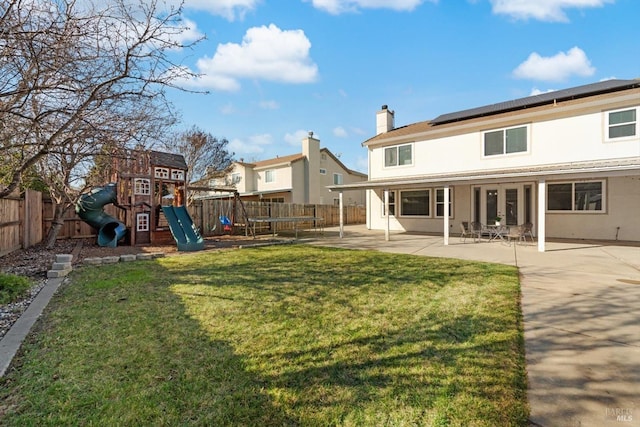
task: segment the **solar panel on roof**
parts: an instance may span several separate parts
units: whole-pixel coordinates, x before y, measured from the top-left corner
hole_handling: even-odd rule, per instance
[[[441,115],[432,120],[430,124],[437,125],[442,124],[505,112],[547,104],[556,101],[561,101],[595,95],[600,93],[604,93],[636,87],[640,87],[640,80],[609,80],[591,84],[555,91],[480,107],[460,111]]]

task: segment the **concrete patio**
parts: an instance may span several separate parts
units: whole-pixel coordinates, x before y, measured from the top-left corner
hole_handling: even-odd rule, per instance
[[[498,241],[477,243],[470,239],[465,242],[452,236],[448,246],[443,245],[443,236],[393,232],[387,242],[382,231],[371,231],[360,225],[345,227],[344,238],[340,238],[338,228],[327,228],[323,235],[309,240],[311,244],[357,249],[367,249],[424,256],[445,257],[517,265],[521,271],[522,303],[524,319],[526,356],[529,384],[530,422],[531,426],[640,426],[640,295],[640,246],[616,242],[547,241],[546,252],[540,253],[534,243],[511,245]]]

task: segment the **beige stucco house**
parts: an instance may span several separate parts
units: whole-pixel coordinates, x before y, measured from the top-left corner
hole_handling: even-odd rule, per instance
[[[640,241],[640,80],[611,80],[442,115],[434,119],[395,128],[395,114],[385,106],[377,113],[377,134],[363,143],[368,152],[369,178],[367,182],[330,186],[338,195],[366,189],[367,227],[372,229],[388,230],[400,230],[442,233],[447,245],[450,232],[458,232],[462,222],[492,223],[498,216],[509,225],[532,223],[540,251],[544,251],[546,238],[594,239]]]
[[[331,193],[326,186],[332,185],[351,184],[366,182],[368,175],[348,169],[339,159],[326,148],[320,148],[320,140],[313,137],[313,131],[302,141],[302,152],[250,163],[239,161],[234,163],[227,174],[210,184],[216,186],[234,186],[243,201],[257,201],[304,204],[338,204],[338,193]],[[361,189],[349,193],[344,199],[344,204],[355,205],[365,205],[365,190]]]

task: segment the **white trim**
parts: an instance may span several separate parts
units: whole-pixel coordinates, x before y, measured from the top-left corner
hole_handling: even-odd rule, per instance
[[[538,182],[538,210],[537,221],[538,227],[537,231],[538,245],[538,252],[545,252],[546,234],[546,203],[547,197],[546,184],[545,179],[540,179]]]
[[[591,214],[607,214],[607,181],[604,179],[594,179],[592,180],[570,180],[554,181],[547,183],[547,213],[560,214],[576,214],[580,215]],[[575,210],[575,185],[581,183],[601,183],[601,210]],[[571,209],[565,210],[552,210],[548,208],[548,204],[549,186],[556,185],[561,185],[563,184],[571,184]]]
[[[443,211],[444,217],[444,244],[445,246],[449,245],[449,224],[450,220],[449,205],[449,197],[450,189],[449,185],[445,185],[443,189],[444,201],[443,199],[444,207],[444,213]],[[437,188],[436,191],[436,195],[435,199],[437,203]],[[434,213],[438,214],[437,213],[437,208]]]
[[[640,108],[636,107],[627,107],[625,108],[620,108],[612,110],[603,111],[604,116],[603,137],[604,142],[619,142],[631,140],[640,138]],[[635,109],[635,122],[631,122],[625,123],[630,124],[635,123],[635,135],[616,137],[613,138],[609,137],[609,132],[611,125],[609,122],[611,113],[622,112],[627,111],[631,111]],[[618,126],[625,125],[623,124],[616,124],[612,126]]]
[[[137,213],[136,216],[136,231],[139,232],[146,232],[150,230],[150,222],[149,213]]]
[[[531,123],[525,123],[527,124],[522,124],[492,129],[484,130],[480,132],[481,138],[481,154],[482,159],[492,159],[506,157],[510,157],[518,155],[529,154],[531,151]],[[526,150],[507,153],[507,144],[506,131],[514,129],[518,129],[521,128],[525,128],[526,132]],[[494,133],[496,132],[502,132],[502,152],[488,155],[486,153],[485,140],[487,133]]]
[[[415,161],[415,147],[413,141],[408,143],[400,144],[391,146],[383,147],[382,150],[382,169],[394,169],[413,166]],[[411,160],[409,164],[399,164],[400,158],[399,154],[400,148],[405,146],[409,146],[411,150]],[[396,153],[396,165],[386,165],[386,151],[389,149],[395,149]]]
[[[150,179],[144,178],[134,178],[134,194],[137,195],[149,195],[151,194]]]

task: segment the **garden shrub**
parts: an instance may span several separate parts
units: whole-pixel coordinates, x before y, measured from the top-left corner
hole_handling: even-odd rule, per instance
[[[31,282],[26,277],[3,273],[0,273],[0,304],[5,304],[13,302],[24,296],[31,285]]]

